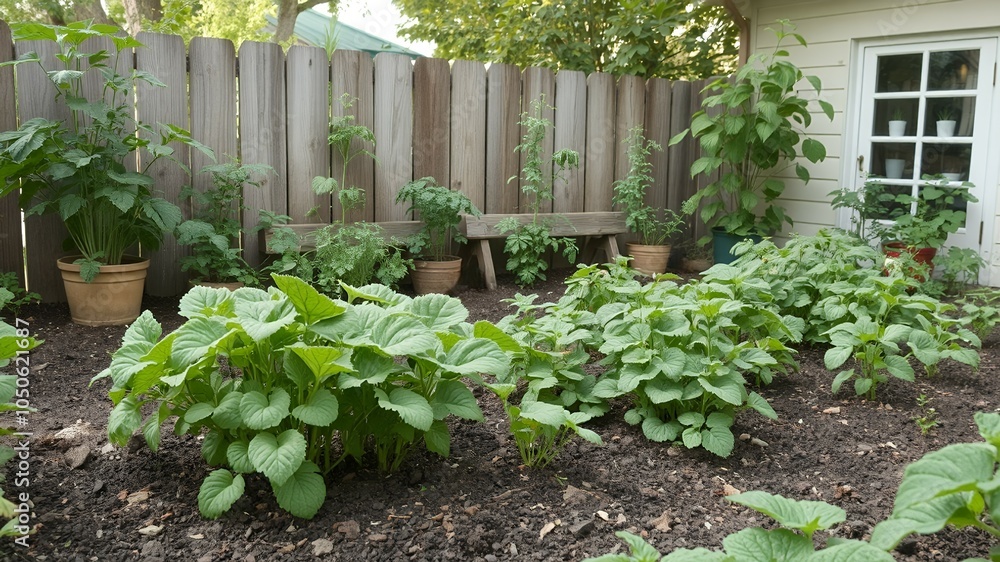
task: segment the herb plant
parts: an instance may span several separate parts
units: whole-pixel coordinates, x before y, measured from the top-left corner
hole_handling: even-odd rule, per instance
[[[34,292],[28,291],[20,286],[20,282],[15,272],[2,272],[0,275],[0,288],[5,289],[9,294],[3,292],[4,297],[0,309],[14,317],[18,316],[22,306],[40,301],[40,295]]]
[[[83,256],[75,262],[81,266],[81,275],[88,283],[96,277],[102,264],[120,264],[125,251],[139,242],[145,251],[158,248],[165,233],[172,232],[183,217],[177,206],[157,196],[148,168],[161,159],[171,160],[181,167],[170,144],[175,142],[211,155],[211,150],[191,138],[188,132],[172,124],[160,124],[157,130],[134,117],[133,95],[139,82],[159,88],[165,85],[147,72],[122,69],[131,62],[132,49],[144,46],[130,36],[120,36],[118,27],[85,22],[62,26],[29,23],[12,25],[16,41],[43,40],[57,43],[59,66],[48,69],[35,52],[26,53],[18,59],[1,65],[37,64],[50,80],[56,99],[64,103],[68,117],[64,120],[37,118],[24,121],[17,130],[0,133],[0,197],[20,190],[19,203],[27,216],[54,213],[64,222],[72,245]],[[82,44],[92,38],[108,39],[115,50],[90,52]],[[101,76],[102,88],[88,97],[83,84],[96,74]],[[139,150],[144,150],[142,170],[132,171],[128,168]]]
[[[939,425],[937,419],[938,413],[934,407],[929,406],[931,399],[924,394],[920,394],[917,399],[917,405],[921,410],[921,415],[912,418],[920,430],[922,435],[926,435]]]
[[[533,114],[524,113],[519,124],[527,129],[521,143],[514,150],[525,154],[525,162],[521,175],[521,191],[530,198],[531,222],[522,225],[516,217],[506,217],[495,226],[500,233],[508,235],[505,242],[505,252],[508,256],[507,269],[515,273],[519,285],[528,286],[537,281],[546,279],[545,272],[549,266],[543,254],[548,250],[559,251],[571,262],[575,260],[578,249],[572,238],[551,238],[548,219],[539,218],[540,204],[553,199],[553,184],[561,179],[566,170],[579,167],[579,153],[566,149],[556,151],[547,163],[542,156],[542,142],[553,124],[542,116],[544,98],[532,102]]]
[[[477,380],[481,372],[505,374],[509,359],[492,338],[499,330],[484,321],[473,326],[464,322],[468,313],[458,300],[440,294],[409,299],[380,284],[356,288],[344,285],[346,300],[334,301],[296,277],[276,276],[269,292],[245,287],[234,291],[197,286],[181,299],[180,314],[188,320],[174,332],[163,336],[161,326],[147,310],[126,332],[120,349],[113,355],[110,367],[94,379],[111,378],[113,407],[107,428],[112,443],[123,444],[139,429],[152,450],[159,448],[161,423],[174,416],[174,432],[204,436],[201,454],[211,466],[222,466],[204,480],[198,498],[199,510],[208,518],[218,517],[244,494],[246,474],[260,474],[269,481],[279,506],[296,516],[310,519],[323,504],[327,492],[323,475],[347,458],[362,464],[371,452],[381,470],[397,470],[413,447],[422,444],[431,451],[447,457],[451,444],[446,420],[450,415],[481,421],[482,414],[463,378]]]
[[[947,180],[935,180],[929,176],[924,176],[925,183],[919,186],[917,197],[907,193],[896,194],[886,215],[874,217],[885,220],[876,221],[872,226],[873,232],[885,242],[899,242],[910,248],[940,247],[945,243],[949,235],[955,233],[966,224],[965,203],[978,201],[970,192],[973,185],[967,182],[955,187],[949,186]]]
[[[629,169],[627,177],[614,183],[613,188],[614,193],[613,202],[621,207],[626,215],[626,226],[639,236],[639,243],[646,245],[658,245],[665,244],[673,234],[679,232],[684,219],[670,209],[662,209],[663,219],[658,216],[659,211],[646,203],[645,196],[653,181],[651,174],[652,166],[648,157],[653,150],[663,150],[657,142],[644,139],[642,126],[637,126],[630,130],[627,137],[623,142],[628,145],[627,154]]]
[[[947,248],[945,252],[939,252],[933,260],[941,274],[941,279],[945,286],[945,290],[949,293],[959,295],[963,294],[972,286],[978,284],[980,272],[987,264],[975,249],[952,247]]]
[[[1000,320],[1000,292],[990,288],[983,288],[978,290],[967,293],[958,301],[961,307],[962,322],[979,337],[983,339],[990,335]]]
[[[773,53],[752,55],[750,62],[740,68],[733,80],[722,78],[711,83],[706,89],[715,93],[704,100],[701,110],[694,114],[690,128],[670,140],[671,145],[680,141],[689,133],[700,141],[702,155],[691,167],[691,176],[720,174],[718,179],[701,189],[691,198],[694,206],[702,203],[700,217],[707,224],[738,236],[773,234],[792,221],[777,202],[786,185],[777,176],[794,165],[796,175],[805,183],[811,178],[808,169],[796,162],[799,146],[804,157],[814,164],[825,159],[826,150],[822,143],[812,138],[804,138],[801,130],[809,126],[812,120],[808,100],[797,95],[796,84],[804,78],[819,94],[822,82],[815,76],[804,76],[800,69],[787,60],[789,54],[780,44],[789,37],[806,47],[806,42],[786,19],[776,28],[777,44]],[[833,119],[833,107],[821,99],[816,101],[828,118]],[[764,208],[763,216],[756,216],[757,208]]]
[[[181,270],[193,273],[193,280],[214,283],[239,282],[251,286],[257,283],[257,272],[244,261],[240,247],[241,223],[239,217],[241,212],[247,209],[243,203],[243,191],[246,187],[259,188],[266,173],[275,173],[272,167],[260,164],[242,165],[234,161],[223,164],[204,167],[200,172],[211,174],[213,186],[201,193],[188,185],[181,191],[181,197],[189,200],[194,210],[195,218],[183,222],[175,229],[178,243],[191,246],[191,254],[181,258]]]
[[[396,198],[397,203],[409,200],[410,206],[406,212],[414,212],[424,225],[420,232],[405,241],[412,254],[434,261],[444,261],[450,240],[460,244],[467,242],[465,238],[457,229],[463,214],[478,216],[482,214],[464,193],[437,184],[434,178],[426,177],[408,183],[402,187]]]

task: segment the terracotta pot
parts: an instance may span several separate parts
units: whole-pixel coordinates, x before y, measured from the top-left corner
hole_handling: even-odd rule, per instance
[[[193,281],[188,282],[189,287],[202,286],[214,288],[223,288],[234,291],[245,286],[243,282],[236,281],[234,282],[209,282],[201,281],[197,282]]]
[[[928,247],[920,248],[911,247],[901,242],[891,242],[883,244],[883,251],[887,257],[887,261],[898,258],[905,252],[912,255],[915,262],[928,267],[928,274],[932,275],[934,271],[934,267],[933,260],[936,255],[937,249]],[[918,275],[911,271],[907,273],[918,281],[922,282],[925,280],[922,275]],[[885,274],[889,275],[887,269]]]
[[[57,265],[62,275],[73,322],[79,324],[90,326],[128,325],[140,315],[145,278],[150,263],[148,259],[128,256],[124,257],[122,265],[109,265],[101,266],[99,275],[90,283],[84,282],[80,275],[80,266],[73,264],[80,256],[70,256],[57,259]]]
[[[647,275],[651,276],[664,273],[666,270],[671,249],[671,245],[648,245],[628,243],[627,248],[629,255],[633,258],[630,263],[631,267]]]
[[[432,293],[447,293],[455,287],[460,279],[462,260],[455,256],[446,256],[444,261],[414,260],[414,267],[411,276],[415,292],[420,295]]]
[[[711,260],[702,258],[700,259],[683,259],[683,266],[685,270],[690,273],[701,273],[712,267],[712,263]]]

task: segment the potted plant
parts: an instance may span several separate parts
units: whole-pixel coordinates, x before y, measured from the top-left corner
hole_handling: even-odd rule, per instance
[[[682,262],[682,267],[685,272],[698,274],[702,273],[712,267],[712,251],[706,246],[699,245],[692,239],[681,244],[679,248],[683,255]]]
[[[965,204],[978,201],[970,192],[974,185],[966,181],[960,186],[950,186],[947,181],[924,175],[924,183],[918,187],[918,195],[914,196],[909,193],[893,194],[885,190],[885,186],[877,182],[865,183],[865,198],[883,202],[873,205],[872,213],[878,213],[868,218],[875,219],[872,225],[872,232],[881,239],[884,252],[890,258],[898,258],[903,252],[912,254],[917,263],[926,264],[933,272],[933,258],[949,236],[965,226],[966,217]]]
[[[701,110],[694,114],[690,128],[671,139],[671,145],[680,142],[689,132],[700,141],[702,156],[691,165],[692,177],[702,174],[717,178],[692,196],[691,208],[701,207],[700,216],[713,230],[715,263],[730,263],[733,258],[730,252],[732,245],[748,237],[756,239],[776,233],[792,221],[778,201],[786,186],[778,176],[792,166],[797,176],[806,183],[810,178],[808,170],[796,161],[801,147],[801,154],[814,164],[826,158],[825,146],[815,139],[805,138],[799,126],[808,127],[812,119],[808,100],[797,95],[797,85],[804,77],[819,94],[822,82],[815,76],[804,76],[801,70],[787,60],[788,54],[780,45],[789,36],[805,46],[805,39],[792,31],[793,27],[786,19],[776,31],[777,45],[772,53],[754,55],[749,63],[740,68],[733,80],[723,78],[713,81],[706,89],[717,92],[704,100]],[[828,118],[833,119],[833,107],[820,98],[817,102]]]
[[[181,269],[191,274],[191,283],[233,290],[246,285],[256,285],[258,280],[256,270],[247,264],[243,258],[239,243],[242,226],[239,217],[241,212],[247,208],[241,203],[244,186],[260,188],[264,175],[275,171],[270,166],[258,164],[243,165],[233,161],[225,164],[206,166],[199,172],[212,174],[212,186],[201,193],[188,185],[181,191],[181,197],[190,200],[195,217],[178,225],[175,233],[179,244],[190,246],[192,252],[180,260]]]
[[[165,233],[172,232],[183,216],[177,206],[159,197],[147,169],[160,159],[174,160],[171,142],[178,142],[211,155],[211,150],[192,139],[187,131],[169,124],[154,128],[134,118],[133,94],[138,81],[154,86],[164,86],[148,73],[119,70],[119,62],[130,66],[133,48],[143,47],[135,38],[118,36],[118,27],[87,23],[60,26],[33,24],[12,25],[16,41],[47,40],[58,43],[60,67],[49,69],[33,51],[3,65],[38,64],[53,84],[54,97],[65,105],[66,120],[35,118],[22,122],[17,130],[0,134],[0,168],[3,181],[0,197],[20,190],[20,204],[26,216],[56,213],[62,219],[77,255],[59,259],[73,322],[89,325],[127,324],[139,315],[148,259],[128,256],[124,253],[139,244],[145,252],[158,248]],[[98,36],[114,44],[114,51],[87,52],[81,44]],[[99,75],[103,88],[89,89],[98,93],[87,97],[84,84],[92,75]],[[131,171],[138,149],[145,149],[141,170]]]
[[[672,246],[668,242],[671,236],[680,230],[683,218],[670,209],[663,209],[663,218],[660,218],[658,211],[646,203],[645,196],[653,180],[651,176],[652,165],[648,158],[652,150],[663,150],[657,142],[644,139],[642,126],[630,129],[628,136],[623,142],[628,145],[627,154],[629,169],[627,177],[613,183],[613,202],[623,210],[626,216],[626,226],[632,232],[638,235],[638,243],[627,243],[628,254],[632,257],[631,267],[647,275],[665,273]]]
[[[397,204],[407,200],[411,205],[406,212],[414,212],[423,224],[421,231],[405,240],[411,254],[415,257],[411,274],[415,292],[419,294],[446,293],[454,288],[459,281],[461,270],[461,258],[447,254],[449,241],[460,243],[467,242],[457,228],[463,214],[478,216],[482,214],[464,193],[452,190],[437,184],[434,178],[426,177],[408,183],[402,187],[396,198]]]
[[[887,179],[899,179],[903,178],[904,173],[907,162],[905,158],[899,158],[900,154],[896,151],[890,151],[888,156],[885,160],[884,164],[885,170],[885,175]]]
[[[955,110],[952,106],[942,106],[937,112],[936,131],[938,137],[946,138],[954,136],[956,127]]]
[[[896,108],[893,113],[888,123],[889,137],[898,137],[905,136],[907,123],[905,119],[904,114],[901,108]]]

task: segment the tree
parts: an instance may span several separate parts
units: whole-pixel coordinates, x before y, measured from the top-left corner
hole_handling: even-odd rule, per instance
[[[702,5],[693,8],[686,0],[466,0],[393,0],[411,22],[401,32],[411,39],[434,41],[437,45],[436,56],[451,59],[457,58],[593,72],[597,71],[664,78],[697,78],[727,73],[736,66],[737,29],[723,9]]]
[[[0,19],[10,22],[35,21],[59,25],[64,25],[69,22],[90,19],[100,23],[113,23],[108,17],[100,0],[0,0]]]

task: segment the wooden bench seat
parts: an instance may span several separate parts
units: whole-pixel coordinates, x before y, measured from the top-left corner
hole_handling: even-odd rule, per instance
[[[551,236],[556,237],[587,237],[580,253],[585,262],[593,258],[589,255],[601,251],[605,254],[605,259],[610,262],[619,256],[619,250],[615,236],[627,232],[624,212],[576,212],[540,215],[548,224]],[[464,216],[459,226],[459,231],[468,239],[472,257],[476,259],[485,285],[488,290],[495,290],[497,286],[495,269],[489,241],[495,239],[503,239],[508,236],[499,232],[495,226],[505,218],[514,217],[522,224],[529,224],[533,218],[533,214],[490,214],[477,217]]]

